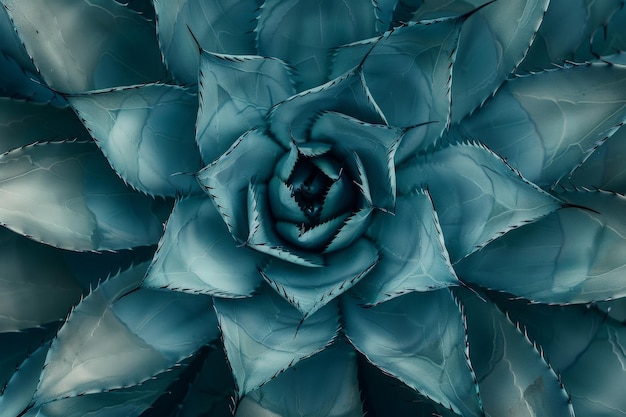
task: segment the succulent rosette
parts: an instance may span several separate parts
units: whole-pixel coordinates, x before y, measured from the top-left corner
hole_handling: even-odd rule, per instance
[[[3,269],[0,285],[0,417],[107,416],[415,416],[626,416],[625,373],[626,210],[626,58],[626,10],[622,1],[561,0],[469,1],[403,0],[164,0],[119,2],[112,0],[4,0],[0,17],[0,133],[0,257]]]

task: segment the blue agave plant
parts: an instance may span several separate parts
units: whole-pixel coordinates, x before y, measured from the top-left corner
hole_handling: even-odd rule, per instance
[[[626,304],[626,129],[626,10],[623,0],[446,0],[128,0],[3,0],[0,15],[0,224],[0,417],[72,416],[455,416],[625,416]]]

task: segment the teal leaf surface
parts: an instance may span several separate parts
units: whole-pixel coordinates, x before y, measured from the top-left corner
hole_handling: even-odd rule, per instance
[[[314,123],[310,135],[311,140],[332,144],[335,152],[346,155],[356,153],[363,164],[368,181],[374,206],[392,212],[395,205],[396,183],[394,157],[402,136],[402,130],[383,125],[366,124],[358,120],[339,113],[330,112],[322,114]]]
[[[472,253],[490,241],[514,228],[542,217],[557,209],[560,204],[556,199],[527,181],[495,154],[482,146],[470,143],[462,143],[444,147],[424,156],[419,156],[407,162],[397,170],[398,188],[401,193],[407,193],[417,189],[428,189],[434,202],[448,250],[453,263]]]
[[[566,392],[557,374],[546,361],[543,355],[521,330],[517,327],[494,305],[479,298],[468,291],[464,291],[462,300],[467,313],[470,354],[481,391],[486,417],[498,417],[502,416],[519,417],[553,416],[573,417],[574,413]]]
[[[461,124],[462,134],[479,140],[504,157],[509,164],[521,171],[525,178],[542,187],[549,187],[568,174],[586,158],[598,144],[614,133],[617,127],[626,121],[626,66],[601,64],[567,65],[561,68],[520,77],[507,81],[488,104]]]
[[[255,37],[253,31],[261,0],[216,0],[209,2],[198,0],[153,0],[157,18],[157,33],[164,60],[169,70],[178,81],[186,85],[198,83],[199,46],[208,51],[223,54],[249,55],[256,53],[255,44]]]
[[[483,416],[482,408],[474,375],[469,360],[464,321],[461,311],[447,288],[442,290],[408,294],[369,308],[360,307],[355,301],[347,297],[342,298],[345,323],[345,334],[358,351],[384,372],[390,374],[427,397],[463,416]]]
[[[237,410],[237,417],[258,417],[258,414],[246,411],[247,408],[252,408],[248,401],[254,401],[264,409],[281,416],[320,417],[332,416],[351,417],[363,417],[357,374],[356,354],[351,347],[339,342],[310,358],[305,359],[251,393],[244,397]]]
[[[378,262],[377,248],[368,239],[359,239],[349,247],[326,255],[323,267],[314,267],[298,265],[285,261],[272,259],[260,269],[267,282],[282,296],[301,312],[305,319],[333,299],[346,291],[366,276]],[[346,262],[349,258],[350,262]]]
[[[336,50],[333,63],[333,75],[336,76],[356,66],[362,66],[363,76],[368,90],[383,114],[387,123],[392,126],[406,128],[423,123],[431,122],[427,127],[427,135],[434,140],[449,126],[451,111],[450,91],[452,80],[452,70],[455,59],[462,19],[444,19],[442,20],[413,23],[394,29],[377,38],[344,46]]]
[[[400,0],[372,0],[375,8],[376,22],[375,26],[377,34],[381,34],[385,32],[391,28],[393,20],[394,15],[394,11],[400,7]]]
[[[37,142],[72,139],[89,140],[90,136],[74,113],[68,108],[59,108],[49,104],[39,103],[31,101],[0,97],[0,154],[7,152],[11,150]]]
[[[462,280],[480,285],[485,288],[501,290],[535,301],[547,303],[582,303],[626,296],[624,277],[626,253],[626,226],[623,219],[626,208],[626,196],[598,191],[572,191],[557,194],[574,207],[566,207],[534,223],[513,231],[492,243],[457,265],[457,272]]]
[[[245,241],[248,234],[248,214],[246,210],[248,189],[252,182],[267,182],[272,176],[276,163],[284,151],[275,141],[260,130],[251,130],[242,135],[222,156],[201,170],[197,175],[197,179],[205,190],[211,197],[233,237],[240,242]]]
[[[135,189],[153,196],[173,196],[189,193],[198,185],[193,175],[202,165],[195,139],[194,129],[197,111],[197,96],[180,87],[161,84],[151,84],[107,91],[93,92],[67,98],[96,140],[111,165],[122,178]]]
[[[380,261],[367,276],[354,290],[357,296],[367,304],[377,304],[412,291],[428,291],[458,284],[458,280],[452,268],[439,223],[428,192],[415,192],[398,198],[394,214],[380,212],[375,214],[372,223],[368,229],[367,234],[376,245],[379,251]]]
[[[214,303],[223,337],[226,354],[236,382],[239,396],[243,396],[267,382],[283,371],[305,358],[322,351],[335,337],[339,328],[337,302],[330,303],[303,321],[301,313],[272,290],[268,289],[255,297],[237,300],[214,298]]]
[[[330,62],[329,51],[333,48],[362,39],[368,38],[374,35],[376,18],[372,0],[354,0],[350,2],[327,0],[265,0],[261,9],[257,28],[256,29],[258,54],[266,56],[273,56],[284,60],[296,68],[296,80],[300,91],[320,85],[328,80],[328,70]]]
[[[4,228],[0,228],[0,265],[2,265],[2,275],[0,275],[0,332],[18,331],[37,326],[65,318],[73,305],[79,301],[81,294],[81,289],[72,276],[71,272],[56,250],[48,246],[40,244],[12,232]]]
[[[258,271],[258,266],[264,261],[258,253],[246,247],[240,247],[232,237],[213,204],[212,200],[206,196],[194,196],[178,200],[166,225],[165,232],[142,286],[152,288],[167,288],[173,290],[201,294],[209,294],[224,297],[242,297],[251,295],[262,282],[262,278]]]
[[[127,188],[110,168],[93,142],[47,142],[16,149],[0,156],[0,222],[14,231],[50,245],[66,249],[83,251],[94,250],[113,250],[153,244],[157,242],[162,230],[161,221],[153,211],[154,201]]]
[[[107,280],[82,301],[71,314],[52,343],[35,397],[37,406],[59,399],[137,385],[166,370],[218,336],[215,315],[209,298],[175,292],[142,289],[131,291],[139,285],[148,265],[144,262]]]
[[[56,90],[66,93],[72,93],[156,81],[163,78],[164,71],[155,35],[154,25],[140,14],[113,0],[61,0],[52,2],[44,0],[1,0],[12,20],[21,39],[46,83]]]
[[[253,128],[262,124],[269,109],[274,105],[295,93],[289,67],[279,59],[250,56],[219,55],[203,51],[200,58],[199,92],[200,96],[200,106],[197,120],[196,139],[205,162],[210,163],[226,151],[240,135]]]
[[[299,143],[305,142],[316,117],[320,112],[329,111],[334,111],[342,113],[367,123],[384,123],[384,117],[377,106],[373,101],[366,86],[362,73],[355,69],[318,87],[299,93],[276,105],[269,113],[270,130],[284,147],[288,148],[292,141]]]

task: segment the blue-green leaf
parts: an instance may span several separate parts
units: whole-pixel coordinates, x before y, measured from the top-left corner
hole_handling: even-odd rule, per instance
[[[230,234],[210,198],[206,196],[194,196],[177,201],[168,221],[156,255],[149,269],[143,287],[164,288],[191,293],[208,294],[226,297],[242,297],[251,295],[260,284],[262,280],[257,267],[263,262],[261,256],[247,247],[239,247]]]
[[[445,146],[425,156],[419,156],[409,161],[398,169],[398,188],[401,193],[408,193],[416,189],[428,189],[432,197],[451,259],[454,263],[483,246],[503,233],[544,216],[561,206],[556,199],[527,181],[496,155],[480,145],[468,143]]]
[[[369,308],[362,308],[354,300],[344,297],[345,332],[351,343],[371,362],[385,372],[390,374],[427,397],[464,416],[479,416],[483,414],[474,374],[470,367],[463,315],[448,289],[408,294]]]
[[[461,125],[461,130],[466,136],[477,138],[503,157],[529,180],[542,187],[549,187],[568,174],[586,158],[599,143],[614,133],[617,126],[626,121],[626,66],[602,64],[568,65],[561,68],[521,77],[507,81],[488,104]]]
[[[104,282],[77,306],[58,333],[52,344],[35,398],[37,406],[59,399],[138,385],[190,355],[197,349],[218,336],[215,315],[208,297],[173,292],[144,289],[133,290],[139,285],[148,265],[144,264],[132,268]]]
[[[252,298],[236,300],[214,298],[214,303],[223,337],[226,352],[237,386],[238,394],[242,396],[257,388],[299,361],[324,349],[335,337],[339,329],[338,314],[338,307],[336,303],[330,303],[303,321],[301,313],[271,289],[267,289]]]
[[[262,123],[267,113],[272,106],[294,94],[295,90],[291,80],[290,70],[285,63],[277,59],[251,56],[218,55],[204,51],[200,58],[200,108],[198,113],[196,139],[205,162],[210,163],[226,151],[240,135]]]
[[[526,335],[490,302],[486,302],[468,291],[464,291],[463,302],[467,314],[470,355],[481,391],[485,412],[488,417],[497,417],[501,416],[520,417],[552,416],[573,417],[574,413],[568,399],[568,395],[555,372],[546,361],[542,354]]]
[[[355,66],[361,66],[366,86],[376,104],[380,107],[387,123],[392,126],[405,128],[422,123],[432,122],[427,126],[427,135],[434,142],[449,125],[451,112],[450,90],[452,82],[452,70],[455,59],[462,19],[445,19],[411,24],[396,28],[377,38],[355,43],[337,49],[333,63],[333,75],[337,76]]]
[[[40,346],[21,363],[11,378],[0,396],[0,408],[5,416],[15,416],[19,415],[30,405],[40,380],[40,374],[42,370],[50,344],[49,342]]]
[[[72,276],[70,271],[57,250],[35,242],[12,232],[4,228],[0,228],[0,265],[2,265],[2,274],[0,278],[0,332],[18,331],[64,318],[70,310],[73,305],[79,301],[81,294],[81,289]]]
[[[184,84],[194,84],[198,82],[199,46],[208,51],[223,54],[232,54],[245,55],[255,54],[255,43],[253,31],[261,0],[213,0],[209,2],[197,0],[153,0],[157,18],[157,33],[164,60],[169,70],[177,80]]]
[[[197,111],[197,96],[180,87],[161,84],[151,84],[107,91],[93,92],[68,98],[72,106],[77,112],[93,136],[114,169],[132,187],[142,192],[155,196],[173,196],[190,193],[197,185],[193,174],[202,166],[195,138],[194,129]]]
[[[59,108],[52,105],[4,97],[0,97],[0,155],[11,150],[37,142],[57,140],[65,140],[69,138],[75,138],[89,140],[90,136],[74,113],[68,108]]]
[[[296,68],[296,79],[299,91],[311,88],[321,84],[328,80],[329,52],[332,48],[362,39],[369,38],[375,34],[375,18],[374,7],[371,0],[355,0],[348,2],[329,0],[265,0],[261,9],[257,29],[256,27],[258,54],[266,56],[272,56],[283,59]]]
[[[363,164],[368,181],[374,206],[392,212],[395,204],[396,185],[394,157],[403,133],[400,129],[388,127],[389,126],[367,124],[348,116],[333,112],[328,112],[319,117],[314,123],[310,135],[311,140],[323,142],[332,144],[335,151],[339,154],[349,155],[351,153],[356,153]]]
[[[243,398],[237,410],[237,417],[259,417],[258,411],[254,409],[254,402],[263,409],[275,413],[280,416],[296,416],[319,417],[333,416],[350,417],[362,417],[360,392],[357,377],[357,364],[354,350],[349,346],[343,343],[335,344],[310,358],[305,359]]]
[[[287,261],[273,259],[261,268],[263,276],[274,289],[302,313],[303,317],[307,317],[350,288],[366,276],[378,261],[378,255],[376,247],[367,239],[359,239],[348,248],[325,255],[323,267],[315,267],[296,265]]]
[[[572,191],[558,195],[575,207],[566,207],[534,223],[513,231],[492,243],[459,264],[457,270],[461,279],[477,284],[485,288],[502,290],[535,301],[550,303],[582,303],[626,296],[624,277],[626,253],[626,226],[624,222],[624,214],[626,210],[626,196],[605,192]]]
[[[373,0],[373,4],[375,8],[376,22],[375,26],[377,34],[381,34],[385,32],[391,28],[395,11],[400,7],[400,0]]]
[[[233,237],[243,243],[248,235],[248,226],[247,197],[249,185],[253,182],[266,183],[271,177],[277,162],[284,151],[273,139],[260,130],[251,130],[239,138],[228,151],[215,161],[201,170],[197,175],[198,180],[205,190],[213,199],[217,208]]]
[[[590,156],[578,167],[574,170],[569,178],[563,178],[562,183],[567,186],[571,183],[578,187],[596,188],[626,194],[626,164],[623,163],[626,158],[626,128],[619,128],[616,133],[609,138],[596,148]]]
[[[61,0],[52,2],[45,0],[2,0],[28,52],[47,84],[59,91],[70,93],[157,81],[164,77],[164,73],[153,24],[138,13],[113,0]]]
[[[368,304],[377,304],[412,291],[429,291],[457,284],[458,280],[451,265],[437,217],[428,193],[424,192],[415,192],[398,198],[395,214],[379,212],[376,213],[367,233],[379,250],[381,260],[368,275],[354,290],[358,297]]]
[[[373,101],[365,85],[363,76],[360,71],[355,70],[340,76],[321,86],[299,93],[276,105],[269,113],[270,130],[284,147],[288,148],[291,142],[295,141],[299,144],[307,140],[309,131],[319,113],[326,111],[335,111],[355,118],[364,122],[373,123],[384,123],[384,118],[377,106]]]
[[[153,244],[157,242],[162,230],[161,220],[153,213],[153,199],[129,190],[111,170],[95,144],[88,142],[48,142],[38,143],[14,150],[0,156],[0,222],[14,231],[50,245],[72,250],[113,250]]]

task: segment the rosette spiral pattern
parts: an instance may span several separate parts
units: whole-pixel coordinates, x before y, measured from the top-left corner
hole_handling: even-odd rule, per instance
[[[148,416],[514,416],[626,416],[626,401],[619,389],[625,382],[626,211],[626,58],[626,9],[622,0],[517,0],[513,1],[357,0],[0,0],[0,225],[0,417]]]

